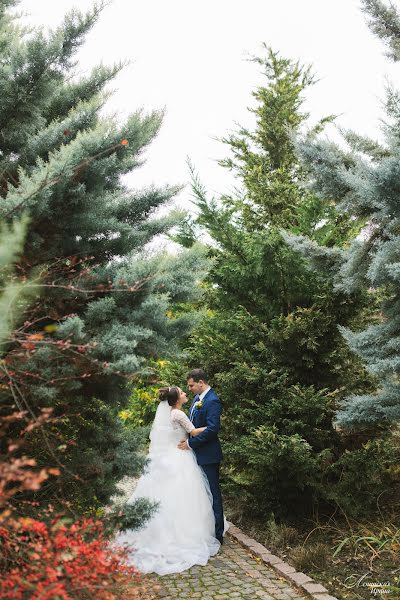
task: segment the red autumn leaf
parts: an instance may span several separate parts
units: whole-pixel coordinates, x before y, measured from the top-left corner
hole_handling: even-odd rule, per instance
[[[32,334],[27,336],[27,339],[32,340],[37,340],[39,341],[43,339],[44,337],[45,336],[41,333],[35,333],[37,334]]]
[[[15,444],[10,444],[8,447],[8,452],[12,453],[13,452],[20,447],[20,446],[21,445],[13,443]]]
[[[35,349],[35,344],[30,343],[26,342],[25,342],[21,344],[23,348],[28,349],[26,350],[31,350]]]
[[[56,468],[48,468],[47,471],[49,474],[57,476],[60,475],[61,472],[60,469]]]

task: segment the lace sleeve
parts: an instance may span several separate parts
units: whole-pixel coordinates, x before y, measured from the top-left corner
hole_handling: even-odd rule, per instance
[[[171,418],[172,422],[176,422],[180,424],[186,432],[190,433],[195,427],[184,412],[178,409],[173,409],[171,412]]]

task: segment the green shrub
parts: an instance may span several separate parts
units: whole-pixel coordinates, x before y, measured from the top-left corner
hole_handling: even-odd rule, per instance
[[[186,374],[188,370],[183,361],[179,362],[159,359],[161,360],[151,361],[147,367],[147,371],[136,377],[130,385],[133,389],[127,408],[121,411],[119,415],[126,426],[133,427],[143,427],[151,424],[153,420],[158,404],[158,394],[160,387],[176,385],[186,390]]]
[[[386,437],[370,440],[363,444],[361,448],[351,451],[345,450],[338,460],[327,468],[326,481],[324,487],[326,499],[335,503],[348,515],[353,517],[362,516],[377,507],[379,500],[385,494],[392,495],[394,488],[399,486],[400,479],[397,470],[400,460],[400,447],[395,443],[396,437],[390,433]]]

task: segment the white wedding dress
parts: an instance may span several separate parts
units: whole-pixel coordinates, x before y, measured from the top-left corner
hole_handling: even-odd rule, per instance
[[[212,498],[207,478],[198,465],[193,451],[177,449],[177,445],[194,427],[183,411],[171,408],[165,400],[159,404],[150,435],[149,463],[145,472],[138,481],[136,488],[128,503],[132,503],[141,496],[160,503],[155,513],[140,530],[128,530],[117,535],[115,544],[129,546],[128,561],[143,573],[155,572],[160,575],[182,572],[194,565],[206,565],[209,558],[217,553],[221,545],[215,537],[215,522],[212,506]]]

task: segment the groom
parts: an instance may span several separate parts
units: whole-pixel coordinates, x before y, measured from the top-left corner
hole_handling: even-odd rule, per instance
[[[215,528],[216,538],[223,544],[224,522],[222,500],[219,479],[220,462],[222,458],[221,446],[218,437],[218,432],[220,428],[220,418],[222,410],[220,399],[209,386],[206,375],[202,369],[193,369],[187,376],[188,389],[195,394],[195,396],[188,416],[196,428],[207,427],[203,432],[179,443],[178,447],[183,450],[191,448],[195,452],[197,461],[206,475],[209,483],[213,499],[213,510],[215,518]]]

